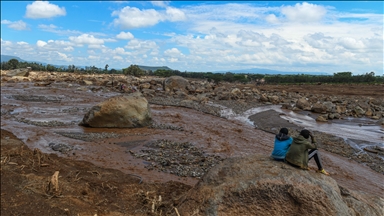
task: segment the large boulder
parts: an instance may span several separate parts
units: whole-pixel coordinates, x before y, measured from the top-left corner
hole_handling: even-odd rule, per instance
[[[85,115],[80,125],[92,127],[103,127],[112,128],[110,127],[127,128],[142,127],[150,125],[152,120],[150,108],[147,100],[140,92],[136,92],[128,95],[120,96],[113,97],[91,108],[91,110],[87,113]]]
[[[307,98],[303,97],[299,99],[298,99],[296,103],[296,107],[297,107],[301,109],[306,110],[310,109],[311,105],[310,104],[306,99]]]
[[[182,197],[177,207],[179,214],[184,216],[199,215],[206,215],[210,216],[219,215],[223,216],[236,215],[335,215],[341,216],[354,215],[382,215],[382,207],[384,203],[383,199],[379,197],[359,193],[339,186],[333,178],[313,171],[302,170],[288,165],[282,162],[274,161],[263,155],[253,155],[245,158],[230,158],[217,165],[210,170],[202,178],[187,194]]]
[[[10,70],[7,74],[8,77],[18,76],[27,77],[29,76],[30,69],[26,68],[20,68],[22,69],[18,69]]]
[[[168,92],[171,91],[178,90],[183,91],[187,91],[187,87],[189,84],[188,80],[187,80],[180,76],[173,76],[166,78],[164,81],[164,90]]]
[[[326,113],[327,109],[327,107],[321,103],[315,103],[314,105],[313,103],[312,110],[313,112],[318,113]]]

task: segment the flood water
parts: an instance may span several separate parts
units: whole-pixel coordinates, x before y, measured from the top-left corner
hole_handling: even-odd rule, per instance
[[[277,105],[269,105],[250,109],[240,114],[235,113],[229,108],[223,107],[222,116],[226,118],[240,121],[245,124],[254,125],[254,123],[248,118],[255,114],[270,110],[272,110],[285,115],[280,115],[280,117],[296,125],[312,131],[319,131],[325,133],[334,135],[343,138],[350,145],[354,148],[363,151],[363,148],[370,146],[376,146],[384,148],[384,127],[377,124],[377,120],[373,120],[368,118],[356,118],[348,117],[344,119],[334,120],[330,120],[327,122],[318,122],[311,116],[310,112],[302,112],[300,113],[285,109],[281,109],[281,106]]]

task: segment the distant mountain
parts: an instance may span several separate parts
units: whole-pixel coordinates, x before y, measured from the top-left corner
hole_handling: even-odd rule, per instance
[[[1,62],[7,62],[12,59],[17,59],[17,60],[22,62],[26,62],[26,61],[20,58],[15,56],[5,55],[1,55]]]
[[[6,62],[10,60],[11,59],[16,59],[20,62],[26,62],[33,63],[33,62],[44,65],[48,65],[45,63],[44,63],[37,61],[30,61],[24,60],[20,58],[15,56],[5,55],[1,55],[1,62]],[[60,67],[61,66],[53,65],[56,67]]]
[[[166,66],[146,66],[138,65],[140,69],[144,70],[148,70],[146,71],[150,70],[154,72],[155,71],[159,69],[164,70],[172,70],[172,69]]]
[[[323,72],[290,72],[273,70],[260,68],[253,68],[249,69],[233,70],[221,71],[217,71],[213,73],[224,73],[229,72],[233,73],[256,74],[271,74],[278,75],[276,74],[287,75],[294,75],[301,74],[320,75],[330,75],[329,73]]]

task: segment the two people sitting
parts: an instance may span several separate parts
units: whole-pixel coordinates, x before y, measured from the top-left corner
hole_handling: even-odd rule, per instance
[[[314,158],[318,168],[318,172],[323,174],[328,175],[330,174],[324,170],[322,166],[321,160],[317,148],[316,141],[314,137],[310,131],[306,130],[302,130],[298,136],[292,139],[288,134],[288,128],[281,128],[280,132],[275,136],[274,148],[271,155],[272,158],[279,161],[284,161],[293,166],[303,169],[309,170],[308,163],[310,159]],[[311,138],[311,142],[307,139]]]

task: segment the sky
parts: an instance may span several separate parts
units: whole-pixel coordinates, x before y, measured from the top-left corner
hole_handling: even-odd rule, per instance
[[[225,71],[256,68],[293,72],[326,72],[332,74],[336,72],[349,71],[356,75],[374,71],[376,75],[383,75],[383,1],[310,1],[306,2],[288,1],[112,1],[1,1],[1,54],[16,56],[29,61],[36,61],[58,65],[93,66],[104,68],[107,63],[110,69],[119,69],[128,67],[132,64],[151,66],[167,66],[175,70],[183,71],[206,72]]]

